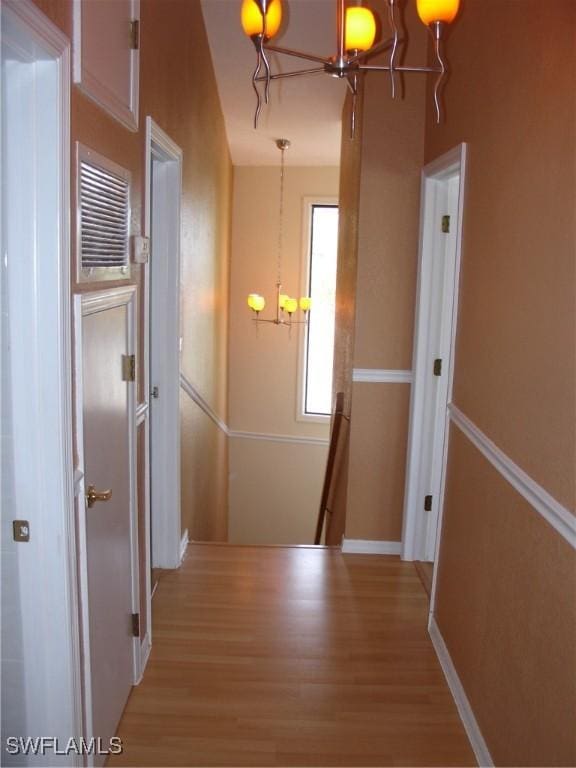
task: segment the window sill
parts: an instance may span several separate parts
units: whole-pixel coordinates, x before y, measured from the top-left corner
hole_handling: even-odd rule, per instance
[[[295,417],[297,422],[306,423],[325,424],[329,424],[330,420],[330,415],[312,414],[299,414]]]

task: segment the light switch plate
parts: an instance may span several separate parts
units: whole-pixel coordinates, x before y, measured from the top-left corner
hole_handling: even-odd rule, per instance
[[[14,541],[19,542],[28,542],[30,539],[30,528],[28,520],[13,520],[13,535]]]
[[[150,244],[150,240],[148,237],[137,235],[131,237],[132,245],[132,261],[135,263],[139,263],[143,264],[149,262]]]

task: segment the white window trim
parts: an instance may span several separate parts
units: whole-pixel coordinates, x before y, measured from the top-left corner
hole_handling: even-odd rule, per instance
[[[307,296],[311,251],[311,235],[312,209],[313,205],[339,206],[339,196],[302,196],[302,241],[300,269],[300,296]],[[308,414],[304,413],[305,397],[306,345],[306,328],[303,324],[299,329],[297,378],[296,385],[296,413],[295,417],[297,422],[305,423],[328,424],[330,420],[330,415]]]

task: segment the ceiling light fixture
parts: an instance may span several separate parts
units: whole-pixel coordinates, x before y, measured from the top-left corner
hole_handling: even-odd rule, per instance
[[[241,10],[241,21],[244,31],[254,43],[257,54],[257,63],[252,78],[257,101],[253,124],[256,129],[262,108],[262,96],[259,85],[264,83],[263,96],[264,103],[269,104],[270,84],[273,80],[311,75],[324,72],[334,77],[345,79],[352,94],[352,135],[354,133],[359,77],[369,71],[389,72],[392,99],[396,96],[396,73],[437,74],[434,89],[434,101],[437,123],[441,120],[440,89],[447,70],[442,45],[446,25],[453,21],[458,12],[460,0],[416,0],[418,15],[431,32],[434,42],[435,66],[405,66],[398,63],[400,58],[399,46],[406,41],[400,38],[396,18],[396,10],[401,0],[384,0],[388,11],[388,18],[392,33],[391,37],[375,45],[376,23],[372,11],[360,5],[347,5],[346,0],[336,0],[337,24],[337,53],[328,58],[271,45],[270,40],[278,33],[282,18],[281,0],[243,0]],[[273,52],[313,62],[318,66],[293,71],[272,73],[267,52]],[[367,64],[370,58],[389,49],[389,59],[386,65]]]
[[[284,153],[290,146],[290,141],[286,139],[277,139],[276,144],[281,153],[279,208],[279,221],[277,259],[276,304],[276,313],[274,318],[268,319],[260,317],[260,312],[266,307],[266,300],[262,295],[255,293],[249,294],[247,298],[248,305],[254,314],[254,321],[259,323],[263,322],[278,325],[284,325],[289,327],[294,324],[307,324],[308,312],[311,307],[311,298],[306,296],[296,299],[282,292],[282,274],[283,230],[284,202],[284,176],[285,166]],[[298,307],[304,314],[304,320],[297,321],[292,318]]]

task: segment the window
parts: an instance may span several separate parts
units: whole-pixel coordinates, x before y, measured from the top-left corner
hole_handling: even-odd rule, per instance
[[[332,203],[316,202],[307,202],[309,228],[307,248],[307,276],[306,294],[312,297],[312,307],[305,336],[303,388],[301,415],[304,419],[324,419],[331,414],[336,281],[338,225],[338,206]]]

